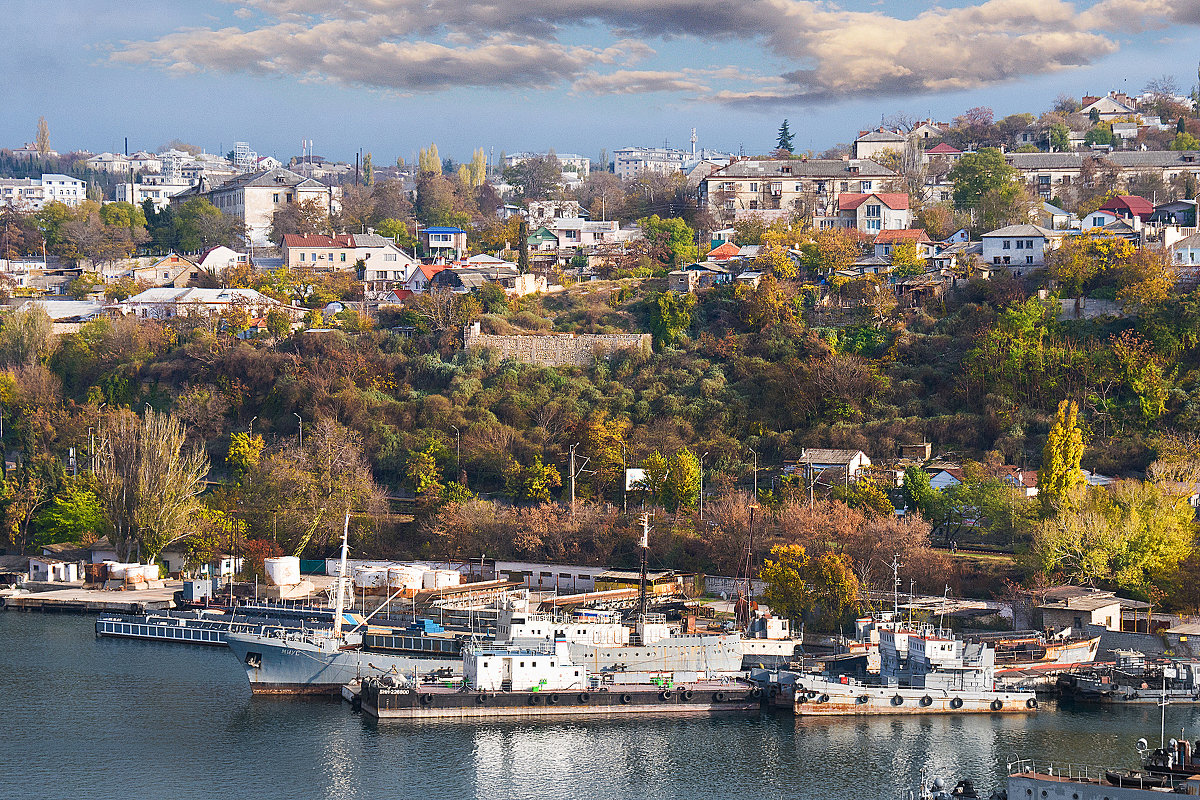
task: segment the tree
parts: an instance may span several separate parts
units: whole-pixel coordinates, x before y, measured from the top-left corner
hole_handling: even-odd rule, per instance
[[[517,238],[518,260],[518,272],[522,274],[528,273],[530,268],[529,259],[529,244],[528,240],[529,234],[527,219],[522,215],[519,219]]]
[[[178,247],[186,252],[197,252],[213,246],[222,245],[234,248],[240,247],[245,232],[244,227],[237,219],[222,212],[206,199],[197,197],[184,201],[175,218]]]
[[[42,361],[49,355],[52,345],[53,322],[46,311],[39,305],[30,305],[18,311],[8,313],[0,324],[0,355],[5,363],[11,366],[33,365]]]
[[[810,556],[803,545],[795,544],[784,544],[771,547],[771,558],[765,561],[758,578],[766,584],[763,597],[774,613],[794,621],[802,620],[816,609],[821,608],[825,613],[818,622],[818,627],[827,630],[835,628],[842,620],[848,611],[856,609],[861,588],[848,555],[826,551],[816,557]]]
[[[789,153],[793,152],[793,135],[789,127],[789,122],[786,118],[782,123],[778,131],[776,145],[778,150],[785,151]]]
[[[1060,122],[1056,122],[1050,126],[1047,132],[1048,138],[1048,142],[1051,152],[1066,152],[1070,150],[1070,129],[1064,124]]]
[[[927,267],[926,261],[919,254],[915,243],[910,241],[896,243],[892,250],[892,257],[893,273],[896,277],[900,278],[924,274]]]
[[[473,189],[477,189],[486,183],[487,167],[487,156],[482,148],[477,148],[473,153],[472,159],[469,166],[469,178],[468,185]]]
[[[34,523],[36,528],[35,543],[38,547],[67,542],[82,543],[89,539],[93,540],[104,533],[106,522],[99,500],[85,479],[72,479],[67,481],[46,507],[35,514]]]
[[[1084,448],[1082,431],[1076,425],[1077,407],[1073,401],[1064,400],[1059,404],[1054,423],[1048,435],[1038,476],[1038,497],[1044,512],[1049,515],[1057,506],[1069,501],[1073,488],[1085,482],[1080,466]]]
[[[1020,191],[1020,186],[1017,181],[1018,174],[1015,169],[1006,163],[1002,152],[997,148],[985,147],[974,153],[968,153],[961,157],[951,169],[948,176],[954,185],[952,197],[957,208],[967,210],[978,208],[984,197],[989,191],[996,191],[1007,194]]]
[[[269,234],[270,241],[281,244],[285,234],[294,234],[306,236],[315,235],[328,235],[332,233],[331,221],[327,210],[321,202],[310,198],[299,202],[287,203],[274,213]],[[187,202],[183,206],[186,211]]]
[[[437,145],[431,143],[428,149],[420,148],[418,155],[418,174],[430,173],[442,175],[442,162],[439,155]]]
[[[363,157],[362,164],[362,169],[364,185],[368,187],[374,185],[374,173],[373,160],[371,152],[367,152]]]
[[[888,496],[875,482],[868,479],[862,478],[847,485],[833,487],[830,497],[852,508],[868,512],[875,515],[894,515],[896,510]]]
[[[1111,126],[1107,125],[1096,125],[1085,134],[1084,140],[1084,144],[1088,146],[1097,145],[1111,145],[1113,142],[1113,136]]]
[[[535,455],[531,465],[524,467],[510,457],[504,472],[506,491],[518,502],[534,502],[547,503],[553,499],[552,491],[562,485],[561,475],[555,466],[543,463],[541,455]]]
[[[675,453],[669,463],[668,472],[663,485],[662,494],[663,505],[668,511],[677,512],[682,509],[695,508],[699,496],[700,486],[700,464],[694,453],[687,448],[683,448]]]
[[[659,293],[652,307],[651,326],[656,344],[661,348],[676,341],[691,325],[691,310],[695,304],[695,296],[691,294],[682,295],[669,291]]]
[[[72,280],[67,286],[66,293],[78,300],[85,299],[103,287],[104,283],[99,274],[94,272],[81,272],[81,274]]]
[[[289,334],[291,330],[291,319],[284,311],[274,308],[269,310],[266,319],[266,327],[269,334],[275,339],[279,339]]]
[[[50,140],[48,124],[44,116],[40,116],[38,120],[36,133],[35,144],[38,153],[40,157],[45,158],[49,156],[50,150]]]
[[[1191,151],[1200,150],[1200,140],[1191,134],[1186,132],[1179,132],[1169,146],[1171,150],[1180,151]]]
[[[916,511],[927,520],[935,519],[937,507],[940,499],[940,492],[931,486],[929,474],[925,470],[915,466],[910,466],[905,469],[902,489],[906,506],[910,510]]]
[[[252,436],[248,433],[231,433],[229,450],[227,455],[226,462],[236,477],[240,478],[258,466],[264,446],[264,439],[260,436]]]
[[[148,411],[140,421],[130,413],[123,413],[105,427],[98,452],[97,490],[119,558],[127,559],[136,551],[148,563],[156,559],[164,548],[187,535],[189,518],[200,506],[198,496],[204,489],[209,462],[202,446],[185,446],[186,431],[181,421],[173,415]]]
[[[516,188],[518,195],[526,200],[547,199],[562,183],[562,167],[556,155],[552,152],[546,155],[535,155],[524,159],[518,163],[504,170],[504,180]]]
[[[663,505],[663,493],[670,467],[670,461],[659,452],[655,450],[643,460],[642,467],[645,476],[638,484],[637,488],[646,492],[653,501]]]
[[[695,240],[695,232],[681,218],[661,218],[655,214],[637,221],[656,259],[670,266],[675,267],[694,261],[698,256]]]

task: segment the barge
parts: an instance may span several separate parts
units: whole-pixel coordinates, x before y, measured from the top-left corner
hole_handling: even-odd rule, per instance
[[[761,706],[762,689],[740,679],[709,679],[701,674],[687,674],[685,683],[662,677],[646,683],[616,682],[613,675],[591,676],[584,665],[573,663],[567,643],[561,640],[552,647],[472,647],[464,651],[461,681],[421,682],[388,677],[363,679],[357,698],[361,711],[380,719],[451,719],[557,717],[610,717],[628,715],[698,715],[757,713]]]

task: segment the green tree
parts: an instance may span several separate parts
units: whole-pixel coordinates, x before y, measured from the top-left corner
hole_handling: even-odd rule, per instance
[[[428,149],[420,148],[418,155],[418,170],[419,174],[430,173],[442,175],[442,162],[439,155],[437,145],[431,143]]]
[[[555,466],[543,463],[541,455],[536,455],[529,466],[522,466],[514,459],[510,458],[504,473],[506,490],[516,501],[546,503],[553,499],[553,490],[561,487],[562,483],[561,475]]]
[[[367,152],[363,157],[362,162],[362,169],[364,185],[371,186],[374,184],[374,173],[373,160],[371,152]]]
[[[85,299],[105,285],[99,274],[94,272],[81,272],[81,274],[72,280],[67,287],[66,293],[78,300]]]
[[[688,330],[691,324],[691,311],[695,304],[695,296],[691,294],[680,295],[674,292],[667,291],[658,294],[651,309],[651,326],[656,344],[661,347],[671,344]]]
[[[940,496],[940,492],[932,487],[929,474],[918,466],[910,466],[905,469],[902,489],[906,507],[911,511],[917,511],[927,520],[934,520]]]
[[[1018,179],[1019,175],[1015,169],[1006,163],[1003,153],[995,148],[985,147],[974,153],[969,153],[960,158],[950,170],[948,177],[954,186],[952,195],[956,208],[972,211],[977,215],[977,221],[990,228],[1020,200],[1024,190]]]
[[[291,332],[291,320],[287,313],[277,309],[271,309],[266,316],[266,327],[268,332],[273,338],[278,339],[285,337]]]
[[[224,214],[206,199],[197,197],[184,202],[175,217],[176,235],[179,248],[187,252],[199,251],[212,246],[221,245],[235,248],[240,246],[244,233],[244,226],[231,216]]]
[[[259,464],[264,446],[264,439],[260,436],[252,436],[248,433],[231,433],[229,450],[227,455],[226,462],[236,477],[240,478]]]
[[[919,254],[915,243],[907,241],[898,243],[892,249],[892,257],[893,273],[896,277],[900,278],[924,274],[927,267],[926,261]]]
[[[1072,490],[1085,482],[1079,465],[1084,452],[1083,433],[1076,423],[1077,407],[1073,401],[1064,400],[1059,404],[1053,425],[1048,435],[1038,476],[1038,497],[1045,514],[1049,514],[1058,506],[1069,501]]]
[[[682,218],[660,218],[657,214],[637,221],[657,260],[670,266],[675,267],[694,261],[698,256],[695,240],[696,234]]]
[[[525,274],[529,272],[529,232],[527,219],[522,215],[519,220],[517,237],[518,255],[518,273]]]
[[[895,508],[888,496],[874,481],[864,478],[853,482],[846,486],[835,486],[831,492],[831,497],[835,500],[845,503],[849,507],[865,511],[882,516],[890,516],[895,514]]]
[[[1084,144],[1088,146],[1097,145],[1112,145],[1114,136],[1110,125],[1096,125],[1085,134],[1084,139]]]
[[[503,171],[504,180],[516,189],[518,195],[526,200],[537,200],[549,198],[562,184],[562,167],[556,155],[552,152],[546,155],[536,155],[526,158]]]
[[[775,545],[758,576],[766,585],[763,597],[774,613],[794,621],[801,621],[818,607],[825,612],[816,627],[827,630],[835,628],[844,618],[848,611],[856,610],[861,588],[848,555],[827,551],[816,557],[809,555],[803,546],[796,544]]]
[[[682,448],[671,458],[662,491],[663,506],[669,511],[676,512],[683,509],[695,508],[698,500],[700,488],[700,461],[690,449]]]
[[[78,478],[67,480],[48,505],[34,515],[34,524],[36,529],[35,544],[40,547],[65,542],[81,543],[87,539],[94,539],[104,533],[106,522],[99,500],[85,480]]]
[[[1052,152],[1066,152],[1070,150],[1070,129],[1064,124],[1060,122],[1056,122],[1049,127],[1048,132],[1048,144]]]
[[[663,501],[664,491],[670,467],[670,461],[659,452],[655,450],[643,460],[642,465],[645,475],[639,483],[638,488],[646,492],[651,499],[660,505],[665,505]]]
[[[776,146],[778,150],[785,151],[789,153],[793,152],[793,141],[794,137],[789,126],[789,121],[785,119],[778,130]]]
[[[1191,151],[1200,150],[1200,140],[1191,134],[1186,132],[1179,132],[1169,146],[1171,150],[1180,151]]]

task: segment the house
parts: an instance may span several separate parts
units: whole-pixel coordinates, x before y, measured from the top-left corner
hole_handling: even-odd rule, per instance
[[[730,241],[726,241],[709,251],[705,258],[710,261],[725,261],[739,256],[740,251],[740,247]]]
[[[996,478],[1010,484],[1028,497],[1033,497],[1037,495],[1037,471],[1026,470],[1010,464],[997,468],[990,477]],[[929,470],[930,474],[930,484],[934,489],[942,490],[965,483],[967,479],[964,470],[960,467],[936,467]]]
[[[52,332],[58,334],[77,332],[82,324],[95,319],[103,314],[104,306],[102,300],[47,299],[28,300],[15,308],[14,313],[21,313],[24,309],[36,306],[46,312],[52,322]]]
[[[838,195],[838,227],[853,229],[870,234],[885,230],[905,229],[911,225],[912,219],[909,196],[905,193],[846,193]]]
[[[1121,631],[1122,601],[1111,592],[1084,587],[1062,586],[1047,591],[1038,609],[1041,613],[1043,627],[1059,631],[1070,628],[1075,632],[1086,633],[1090,625],[1101,626],[1107,630]]]
[[[466,293],[494,283],[502,287],[507,295],[520,296],[546,291],[547,285],[545,277],[528,273],[520,273],[515,265],[501,260],[498,264],[485,264],[470,266],[453,266],[439,271],[432,277],[432,283],[459,293]]]
[[[1120,150],[1104,153],[1083,152],[1057,153],[1005,153],[1006,163],[1018,170],[1030,189],[1046,199],[1064,188],[1085,179],[1085,172],[1097,173],[1112,170],[1119,181],[1142,175],[1153,175],[1168,183],[1187,173],[1200,180],[1200,153],[1189,151],[1161,151]]]
[[[982,242],[954,242],[935,253],[929,260],[931,269],[935,271],[951,270],[961,273],[960,266],[969,270],[968,274],[973,274],[982,263]]]
[[[173,206],[181,205],[194,197],[207,199],[222,212],[234,217],[245,225],[247,239],[254,245],[264,246],[269,244],[268,236],[275,213],[290,204],[313,200],[331,214],[340,209],[340,187],[329,186],[285,168],[276,168],[238,175],[213,187],[207,174],[194,185],[171,196],[170,201]]]
[[[1055,231],[1034,225],[1012,225],[981,235],[983,262],[995,265],[1005,265],[1017,268],[1032,268],[1044,266],[1045,253],[1050,249],[1057,247],[1064,235],[1062,231]]]
[[[1073,217],[1070,213],[1048,202],[1043,202],[1036,214],[1037,218],[1036,224],[1041,227],[1056,230],[1064,229],[1068,227]]]
[[[1081,220],[1080,225],[1080,230],[1102,229],[1107,225],[1121,219],[1118,215],[1110,211],[1099,210],[1088,215],[1085,219]]]
[[[558,237],[546,227],[541,226],[527,237],[527,243],[530,250],[537,252],[557,252],[560,242]]]
[[[924,229],[905,229],[903,230],[882,230],[876,236],[874,242],[874,252],[876,257],[883,258],[890,257],[895,247],[903,243],[913,243],[919,258],[927,259],[934,255],[937,249]]]
[[[425,252],[434,257],[452,260],[458,260],[464,257],[467,251],[467,236],[465,231],[456,227],[434,226],[420,229],[419,234],[420,241],[425,248]]]
[[[366,289],[370,291],[382,291],[404,281],[417,261],[390,240],[375,233],[330,236],[286,234],[283,241],[284,264],[291,269],[307,270],[318,273],[358,270],[362,271],[361,279],[367,284]]]
[[[427,291],[437,273],[447,268],[445,265],[416,264],[405,280],[402,288],[416,294]]]
[[[736,275],[735,282],[739,285],[744,285],[753,288],[757,288],[763,276],[762,272],[749,270]]]
[[[51,202],[58,202],[71,207],[77,206],[87,199],[87,185],[84,181],[63,174],[47,173],[38,178],[0,178],[0,204],[32,211],[39,211]]]
[[[860,133],[853,143],[852,147],[853,159],[870,159],[881,155],[888,151],[899,153],[905,149],[907,138],[904,134],[881,127],[872,131]]]
[[[270,310],[282,310],[294,320],[302,316],[305,310],[285,305],[252,289],[233,288],[223,289],[179,288],[153,288],[144,291],[116,305],[120,313],[146,319],[168,319],[176,317],[212,317],[236,310],[244,310],[250,318],[265,317]]]
[[[668,273],[668,290],[673,292],[684,293],[684,294],[693,292],[698,287],[700,274],[699,272],[688,270],[675,270]]]
[[[964,152],[944,142],[942,142],[925,152],[927,160],[938,159],[944,160],[952,163],[962,157]]]
[[[1105,234],[1125,239],[1136,247],[1140,247],[1143,239],[1143,231],[1140,227],[1136,227],[1124,219],[1118,219],[1105,225],[1101,230]],[[1136,218],[1133,222],[1137,223]]]
[[[684,267],[684,271],[693,272],[698,275],[697,282],[699,288],[706,288],[716,285],[731,282],[733,275],[733,271],[727,263],[705,261],[703,262],[695,262]]]
[[[80,563],[76,561],[69,561],[46,555],[30,556],[29,563],[29,578],[30,582],[51,583],[75,583],[82,580]]]
[[[642,172],[649,172],[666,175],[682,171],[689,157],[688,151],[668,148],[652,148],[626,147],[613,150],[614,172],[622,179],[632,179]]]
[[[758,215],[780,217],[799,212],[807,215],[819,210],[836,209],[837,195],[844,193],[860,193],[867,194],[881,190],[884,183],[898,177],[894,171],[871,160],[857,159],[810,159],[760,160],[740,159],[709,175],[700,183],[700,204],[713,214],[733,218]]]
[[[203,252],[196,261],[198,267],[203,270],[218,272],[237,266],[250,264],[250,260],[248,254],[238,252],[224,245],[212,246]]]
[[[558,199],[550,200],[533,200],[529,202],[525,214],[530,229],[549,224],[555,220],[577,218],[585,218],[589,216],[588,211],[578,202],[574,200]]]
[[[1153,214],[1149,217],[1148,222],[1161,225],[1171,225],[1185,227],[1197,227],[1197,200],[1185,200],[1166,202],[1155,207]]]
[[[135,183],[121,182],[114,185],[114,199],[119,202],[128,202],[141,207],[146,200],[150,200],[156,212],[160,212],[170,204],[170,199],[174,194],[184,191],[192,186],[194,181],[182,178],[171,178],[159,174],[141,175]]]
[[[1185,265],[1189,266],[1200,265],[1200,232],[1175,242],[1170,248],[1172,263],[1176,265]]]
[[[1110,91],[1107,96],[1084,96],[1081,100],[1081,114],[1089,116],[1095,111],[1100,121],[1109,122],[1120,118],[1137,116],[1136,102],[1124,93]]]
[[[200,267],[189,259],[174,253],[171,253],[150,264],[131,268],[126,274],[137,282],[155,286],[171,288],[182,288],[191,284],[201,271]]]
[[[794,470],[801,472],[806,486],[815,481],[835,481],[840,484],[858,480],[871,465],[871,459],[860,450],[849,450],[805,448],[794,465]]]
[[[1154,213],[1155,207],[1149,200],[1135,195],[1117,195],[1110,198],[1101,206],[1101,210],[1110,212],[1120,218],[1128,220],[1137,219],[1143,222],[1147,221]]]

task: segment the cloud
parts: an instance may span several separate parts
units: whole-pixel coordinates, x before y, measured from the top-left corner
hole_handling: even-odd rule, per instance
[[[1131,31],[1200,24],[1200,0],[1099,0],[1083,8],[1065,0],[991,0],[961,7],[932,7],[906,18],[878,9],[850,11],[828,0],[564,0],[525,0],[513,4],[482,0],[237,0],[239,19],[252,12],[244,27],[180,29],[153,40],[120,43],[110,55],[116,63],[153,65],[169,71],[247,72],[405,92],[436,91],[461,87],[551,88],[569,84],[574,92],[602,95],[669,92],[733,105],[825,102],[855,97],[911,95],[976,88],[1091,64],[1115,51]],[[730,62],[773,60],[789,65],[778,75],[761,75],[742,67],[629,69],[657,54],[647,40],[658,40],[669,55],[688,55],[700,43],[728,49]],[[616,42],[606,46],[572,44],[588,36]]]

